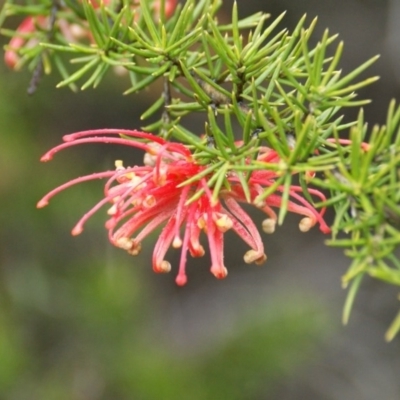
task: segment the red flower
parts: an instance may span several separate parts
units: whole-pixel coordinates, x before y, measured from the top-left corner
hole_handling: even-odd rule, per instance
[[[142,132],[126,130],[107,129],[80,132],[64,137],[65,143],[54,148],[44,155],[41,160],[50,161],[55,153],[65,148],[82,143],[114,143],[140,148],[146,152],[144,165],[124,168],[121,161],[116,161],[116,170],[97,173],[72,180],[48,193],[38,204],[39,208],[46,206],[50,198],[61,191],[77,183],[100,178],[108,178],[104,188],[104,198],[82,217],[72,231],[73,236],[80,234],[86,221],[105,204],[112,203],[108,211],[110,217],[106,224],[110,242],[136,256],[140,252],[142,240],[160,225],[165,224],[153,250],[153,271],[162,273],[170,271],[171,267],[165,256],[170,246],[181,249],[181,258],[176,281],[177,285],[184,285],[187,280],[185,269],[188,250],[193,257],[201,257],[206,252],[200,242],[200,235],[202,230],[207,237],[211,260],[211,272],[218,278],[226,278],[227,270],[223,261],[224,232],[232,228],[251,248],[244,256],[244,262],[260,264],[266,260],[263,243],[255,224],[239,203],[248,203],[238,176],[235,172],[228,172],[226,178],[229,183],[230,189],[221,188],[216,200],[208,183],[213,174],[207,174],[207,166],[199,165],[188,148],[182,144],[169,142],[161,138]],[[301,188],[293,185],[290,190],[291,199],[288,204],[288,210],[304,216],[299,225],[302,231],[307,231],[318,222],[323,233],[328,233],[329,229],[322,217],[324,210],[317,212],[300,194]],[[276,176],[275,172],[268,170],[253,171],[248,183],[252,203],[268,187],[274,183]],[[277,216],[271,207],[280,207],[283,199],[275,193],[255,205],[267,214],[268,218],[263,223],[263,229],[268,233],[274,232]],[[263,147],[257,160],[271,163],[280,162],[275,150]],[[310,193],[324,200],[323,194],[310,188]],[[109,135],[122,135],[140,140],[133,140]],[[277,191],[283,191],[283,187],[278,187]],[[195,193],[199,195],[190,199]],[[143,139],[149,142],[138,141]]]
[[[165,16],[168,18],[173,14],[175,10],[178,3],[178,0],[166,0],[165,3]],[[160,11],[161,5],[161,0],[157,0],[153,2],[153,6],[155,13],[156,17],[159,18]]]
[[[28,38],[29,34],[33,34],[39,28],[45,31],[51,28],[50,23],[51,17],[43,15],[39,15],[34,17],[30,16],[26,17],[17,28],[16,33],[10,41],[4,56],[5,64],[12,69],[16,69],[20,60],[19,51],[24,47],[29,48],[39,44],[38,38]],[[92,35],[87,26],[67,22],[65,19],[58,19],[57,23],[60,31],[64,37],[68,42],[73,43],[81,39],[87,39],[93,41]],[[178,0],[165,0],[165,15],[168,19],[175,10],[178,3]],[[154,0],[151,4],[154,14],[154,19],[160,19],[160,14],[161,0]],[[100,7],[100,1],[94,0],[90,0],[90,4],[96,9]],[[139,7],[139,2],[132,1],[132,8]],[[111,0],[103,0],[103,5],[108,5]],[[140,14],[136,14],[137,19]]]
[[[20,56],[19,52],[24,48],[29,49],[39,44],[39,37],[34,35],[40,31],[47,31],[51,28],[50,23],[51,17],[43,15],[39,15],[34,17],[29,16],[24,19],[18,27],[15,35],[10,41],[5,52],[4,59],[7,66],[12,69],[18,69],[18,63],[20,60]],[[61,33],[68,42],[73,43],[83,38],[90,38],[91,36],[87,28],[84,28],[76,24],[72,24],[64,19],[59,19],[57,22],[58,28]]]
[[[23,46],[27,44],[27,48],[35,45],[28,40],[25,36],[36,31],[38,25],[45,29],[47,22],[47,17],[40,15],[35,18],[33,17],[28,17],[24,19],[17,29],[16,34],[10,41],[7,49],[4,56],[5,63],[9,68],[15,69],[18,62],[20,58],[18,52]]]

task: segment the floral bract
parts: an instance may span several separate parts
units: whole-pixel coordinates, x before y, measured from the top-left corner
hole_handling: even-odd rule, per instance
[[[113,204],[108,210],[109,218],[106,225],[111,243],[133,255],[137,255],[140,251],[142,241],[159,226],[164,225],[153,251],[153,270],[158,273],[169,272],[172,266],[165,258],[168,249],[172,247],[181,249],[181,255],[176,282],[179,286],[187,282],[186,270],[187,252],[193,257],[201,257],[206,253],[200,242],[200,235],[203,231],[207,238],[211,261],[211,272],[218,278],[225,278],[228,273],[223,261],[224,233],[230,229],[237,233],[250,248],[243,257],[246,263],[262,264],[266,259],[263,243],[258,230],[251,218],[240,204],[248,202],[236,171],[227,171],[226,178],[229,187],[224,187],[219,191],[216,200],[209,182],[212,174],[203,176],[207,166],[198,164],[188,147],[182,144],[169,142],[159,137],[143,132],[126,130],[108,129],[80,132],[65,136],[64,143],[52,149],[42,157],[41,161],[50,161],[55,153],[67,147],[84,143],[113,143],[139,148],[145,151],[144,165],[125,168],[120,160],[116,161],[116,170],[101,172],[74,179],[48,193],[38,204],[39,208],[46,206],[50,198],[61,191],[77,183],[100,178],[108,179],[104,187],[104,198],[82,217],[72,231],[73,236],[80,234],[86,221],[105,204]],[[293,185],[290,190],[291,199],[288,204],[288,210],[303,216],[299,226],[302,231],[307,231],[318,222],[322,232],[326,233],[330,231],[322,217],[325,210],[317,211],[300,194],[301,188]],[[261,169],[252,173],[248,182],[252,204],[265,189],[274,183],[276,176],[274,171]],[[270,233],[274,232],[277,216],[271,207],[280,207],[283,199],[275,192],[256,206],[268,215],[262,224],[264,232]],[[262,146],[257,161],[279,162],[279,158],[275,151]],[[323,194],[310,188],[310,193],[324,200]],[[278,186],[277,192],[284,190]]]

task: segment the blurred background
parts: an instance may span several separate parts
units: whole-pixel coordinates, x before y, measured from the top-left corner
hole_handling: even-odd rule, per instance
[[[47,150],[60,142],[63,134],[91,128],[136,128],[140,126],[139,116],[146,108],[153,93],[121,96],[128,83],[111,75],[99,88],[74,94],[66,89],[55,89],[56,77],[45,77],[33,97],[25,94],[31,76],[28,72],[14,73],[0,65],[0,400],[136,400],[203,399],[256,400],[260,399],[395,400],[400,399],[400,337],[387,345],[383,334],[399,308],[397,289],[367,279],[363,284],[348,327],[341,326],[341,314],[346,292],[341,288],[340,279],[349,263],[340,250],[325,248],[324,237],[315,229],[305,235],[297,231],[298,217],[289,217],[273,235],[264,236],[268,260],[263,267],[246,266],[241,260],[246,247],[233,235],[227,235],[225,260],[229,270],[228,279],[219,282],[209,273],[209,258],[188,261],[188,284],[181,289],[174,284],[174,274],[157,275],[152,272],[150,262],[155,236],[147,241],[141,255],[134,258],[108,244],[101,212],[91,219],[82,235],[73,239],[69,233],[75,223],[102,195],[101,181],[82,185],[61,194],[45,209],[37,210],[35,204],[48,190],[74,177],[111,168],[115,159],[124,159],[128,165],[141,160],[141,153],[108,146],[82,146],[60,153],[51,163],[41,164],[38,159]],[[310,20],[318,15],[319,20],[314,38],[316,43],[326,27],[346,43],[341,67],[347,72],[377,53],[382,58],[368,70],[367,75],[381,75],[381,80],[360,93],[374,102],[365,108],[369,124],[383,123],[390,98],[399,98],[400,64],[400,0],[241,0],[238,7],[242,17],[263,9],[275,17],[287,9],[287,14],[281,26],[292,28],[305,12]],[[226,1],[220,18],[229,18],[232,1]],[[170,252],[169,261],[177,266],[179,252]],[[354,117],[357,110],[348,110],[348,118]]]

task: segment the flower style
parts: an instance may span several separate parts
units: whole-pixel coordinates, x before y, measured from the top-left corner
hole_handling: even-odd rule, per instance
[[[106,129],[85,131],[64,136],[64,143],[52,149],[42,157],[40,161],[50,161],[58,151],[71,146],[86,143],[108,143],[125,145],[145,150],[144,165],[129,167],[124,167],[121,160],[116,161],[116,169],[76,178],[51,191],[38,202],[37,208],[45,207],[54,195],[75,184],[101,178],[108,179],[104,187],[104,198],[83,216],[72,230],[73,235],[80,235],[87,220],[104,205],[108,203],[112,204],[108,211],[109,217],[106,225],[111,243],[133,255],[140,253],[142,241],[159,226],[165,224],[155,245],[152,258],[153,270],[159,273],[170,272],[171,264],[164,259],[170,246],[181,249],[179,269],[176,279],[177,285],[185,285],[187,278],[185,270],[188,250],[192,257],[201,257],[206,253],[200,242],[200,235],[203,231],[207,237],[211,260],[211,272],[218,278],[226,278],[227,272],[223,259],[224,233],[230,229],[237,233],[250,248],[243,257],[246,263],[262,264],[266,259],[263,243],[255,224],[239,203],[247,203],[246,196],[236,172],[232,171],[227,173],[226,178],[229,183],[229,189],[221,188],[216,200],[208,183],[212,174],[207,173],[207,166],[198,164],[192,153],[185,145],[168,141],[148,133],[131,130]],[[330,231],[323,219],[324,209],[318,212],[299,194],[301,188],[293,185],[290,190],[291,199],[288,203],[288,210],[303,216],[299,226],[302,231],[307,231],[318,222],[322,232],[326,233]],[[252,203],[268,187],[274,183],[276,176],[275,172],[268,170],[253,171],[248,183]],[[268,217],[262,224],[264,232],[270,233],[274,232],[277,216],[271,207],[281,207],[282,199],[279,194],[274,193],[261,202],[257,202],[256,206],[266,213]],[[275,151],[265,147],[260,152],[257,160],[271,163],[279,162],[279,158]],[[310,193],[324,200],[323,194],[310,188]],[[278,187],[278,192],[283,191],[283,187]]]

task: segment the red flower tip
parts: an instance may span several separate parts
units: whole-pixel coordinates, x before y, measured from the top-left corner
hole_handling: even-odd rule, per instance
[[[331,233],[331,231],[330,227],[329,227],[326,225],[320,225],[320,230],[322,233],[327,234]]]
[[[369,151],[371,147],[371,145],[369,143],[363,142],[362,141],[361,146],[362,150],[367,151]]]
[[[203,257],[205,253],[205,251],[204,249],[196,239],[192,238],[191,239],[189,250],[190,253],[193,258],[198,257]]]
[[[40,158],[40,161],[43,162],[47,162],[52,160],[53,156],[51,152],[49,152],[47,153]]]
[[[83,227],[79,224],[78,224],[72,229],[71,234],[72,236],[76,236],[80,235],[83,231]]]
[[[36,206],[38,208],[43,208],[45,207],[50,203],[44,199],[43,199],[39,201]]]
[[[353,143],[351,139],[344,139],[338,138],[340,139],[333,138],[329,138],[328,137],[327,142],[336,144],[345,145],[350,145]],[[364,151],[369,151],[371,147],[371,145],[370,144],[366,142],[362,142],[360,145],[361,149]]]
[[[168,18],[172,15],[175,10],[176,6],[177,6],[178,0],[166,0],[165,3],[165,16]],[[160,16],[161,0],[158,0],[154,1],[153,6],[156,16],[154,17],[159,18]]]
[[[184,274],[178,274],[178,275],[175,280],[176,284],[179,286],[184,286],[187,282],[187,276]]]
[[[4,61],[7,66],[12,69],[15,69],[16,65],[19,60],[19,57],[14,50],[6,50],[4,56]]]
[[[153,268],[154,272],[159,273],[167,273],[171,271],[171,265],[168,261],[164,260],[162,260],[162,261],[154,265],[153,264]]]
[[[71,134],[65,135],[62,137],[62,140],[65,142],[71,142],[77,139],[76,135],[78,135],[76,132],[75,134]]]
[[[228,275],[228,271],[226,267],[222,265],[213,265],[210,270],[211,270],[211,273],[218,279],[224,279]]]

